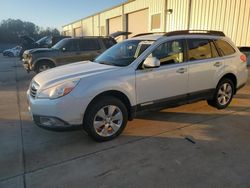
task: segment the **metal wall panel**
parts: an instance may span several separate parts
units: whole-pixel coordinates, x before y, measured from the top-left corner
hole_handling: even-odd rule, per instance
[[[150,1],[153,1],[151,0],[135,0],[137,1],[133,1],[124,5],[124,14],[132,13],[133,12],[143,9],[148,8],[149,6]],[[156,4],[159,0],[153,0]]]
[[[73,29],[76,28],[82,27],[81,26],[81,21],[78,21],[72,24]]]
[[[84,36],[92,36],[94,35],[93,28],[93,17],[88,17],[90,18],[84,19],[82,21],[83,35]]]
[[[169,31],[185,29],[211,29],[224,31],[226,35],[230,37],[238,46],[250,45],[250,0],[135,0],[115,7],[111,9],[101,12],[97,15],[91,16],[80,21],[77,21],[63,27],[63,31],[67,31],[71,36],[74,34],[74,28],[78,28],[81,23],[83,30],[83,35],[102,35],[106,32],[107,35],[107,20],[115,17],[122,16],[122,29],[126,30],[126,15],[130,14],[139,10],[148,9],[149,14],[147,22],[148,22],[148,32]],[[156,14],[161,14],[161,27],[158,29],[151,30],[151,16]],[[169,8],[173,10],[172,14],[168,13]],[[191,1],[191,8],[189,6]]]
[[[93,17],[93,23],[94,27],[93,25],[94,29],[93,27],[94,31],[94,36],[99,36],[100,34],[99,20],[100,21],[99,15],[97,15]]]
[[[191,14],[190,21],[190,29],[198,29],[219,30],[224,31],[226,35],[232,39],[236,44],[236,45],[241,46],[250,45],[250,35],[249,37],[250,29],[250,0],[192,0]]]
[[[122,15],[122,6],[118,7],[117,7],[113,9],[100,13],[100,25],[105,26],[106,24],[106,20],[110,19],[111,18],[117,17]]]
[[[166,30],[167,32],[171,31],[178,30],[188,29],[188,25],[189,9],[189,0],[169,0],[167,1],[166,18]],[[171,14],[170,10],[174,11]]]

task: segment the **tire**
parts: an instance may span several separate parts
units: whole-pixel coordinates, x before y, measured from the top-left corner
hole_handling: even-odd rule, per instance
[[[8,57],[14,57],[14,55],[11,51],[8,55]]]
[[[87,132],[90,137],[99,142],[108,141],[113,139],[120,135],[124,129],[127,123],[128,117],[128,112],[126,107],[123,102],[122,102],[118,99],[114,97],[112,97],[104,96],[99,98],[91,104],[90,105],[87,110],[84,119],[83,124],[84,128]]]
[[[209,105],[214,107],[218,109],[224,109],[231,103],[234,93],[235,87],[233,83],[230,79],[224,78],[226,79],[221,80],[217,86],[215,93],[212,100],[208,100],[207,102]]]
[[[52,63],[44,61],[45,62],[38,62],[36,66],[35,71],[37,74],[44,71],[52,68],[55,67]]]

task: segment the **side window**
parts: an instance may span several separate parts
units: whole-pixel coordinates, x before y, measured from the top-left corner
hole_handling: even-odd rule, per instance
[[[235,53],[235,50],[230,44],[223,40],[216,40],[215,43],[221,55],[224,56],[230,55]]]
[[[188,59],[189,61],[200,60],[205,59],[212,58],[212,54],[211,47],[209,40],[205,39],[188,39]]]
[[[183,61],[184,55],[183,40],[173,40],[175,41],[170,41],[162,44],[158,47],[152,52],[152,56],[155,57],[160,60],[162,66],[163,65],[178,63],[182,63]]]
[[[66,43],[65,47],[66,51],[72,52],[75,51],[80,51],[79,40],[70,40]]]
[[[91,38],[87,39],[89,38],[85,38],[81,40],[81,44],[80,47],[81,45],[81,50],[84,51],[100,50],[100,47],[98,39]]]

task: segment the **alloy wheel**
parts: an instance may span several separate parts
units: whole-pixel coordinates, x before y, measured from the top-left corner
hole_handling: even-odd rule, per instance
[[[94,126],[94,128],[97,134],[103,137],[108,137],[113,135],[119,130],[122,125],[123,121],[123,115],[121,110],[116,106],[112,105],[108,105],[100,109],[95,116],[93,124]]]
[[[225,84],[222,84],[218,91],[217,100],[219,104],[223,106],[228,104],[229,100],[230,101],[233,94],[232,92],[233,92],[232,86],[228,83],[223,83]]]

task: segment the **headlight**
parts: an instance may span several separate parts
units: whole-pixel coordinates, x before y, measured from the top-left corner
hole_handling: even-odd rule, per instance
[[[29,55],[28,60],[29,63],[33,62],[32,61],[32,55]]]
[[[66,95],[70,93],[76,86],[80,80],[81,79],[74,79],[76,80],[71,80],[67,81],[55,86],[39,91],[39,95],[38,93],[37,98],[44,99],[55,99]]]

